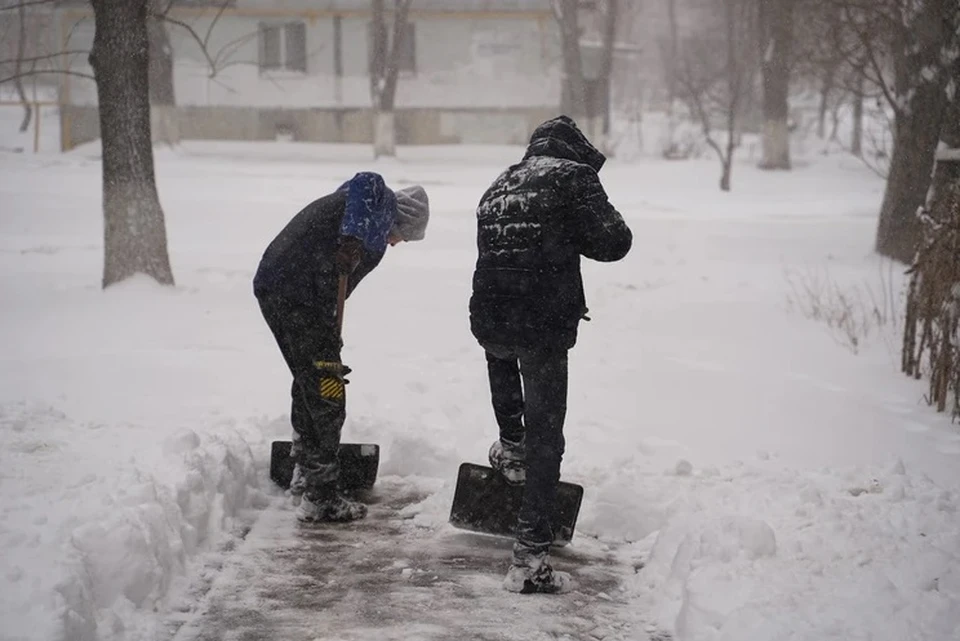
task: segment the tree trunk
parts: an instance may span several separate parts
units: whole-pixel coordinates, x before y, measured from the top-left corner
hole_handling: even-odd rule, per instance
[[[97,87],[102,150],[104,229],[104,258],[103,288],[140,273],[148,275],[163,284],[174,284],[168,255],[164,216],[156,190],[151,140],[149,91],[147,17],[149,0],[92,0],[95,23],[95,36],[90,58]]]
[[[148,22],[149,56],[149,81],[150,101],[152,108],[152,140],[172,146],[180,142],[179,129],[177,120],[174,81],[174,67],[173,52],[166,26],[161,17],[149,17]],[[152,0],[151,5],[155,13],[160,9],[156,0]]]
[[[579,39],[579,28],[577,11],[578,7],[578,0],[555,0],[554,6],[560,29],[562,56],[563,61],[562,72],[563,76],[561,102],[561,111],[578,122],[582,122],[588,117],[586,86],[583,70]]]
[[[382,156],[392,157],[396,155],[395,116],[395,111],[376,111],[374,114],[374,156],[378,158]]]
[[[909,25],[903,25],[893,39],[893,60],[896,96],[894,146],[876,235],[876,250],[880,254],[908,264],[912,262],[922,235],[922,228],[916,215],[919,208],[924,205],[931,182],[936,150],[941,132],[941,124],[947,104],[945,91],[947,71],[942,65],[942,54],[951,37],[955,37],[944,18],[950,0],[928,0]]]
[[[864,81],[863,73],[857,73],[856,78],[856,84],[852,95],[853,101],[853,117],[851,141],[851,153],[858,157],[862,157],[863,125],[864,117],[863,119],[864,93],[863,89]]]
[[[837,69],[836,64],[828,63],[823,67],[823,76],[821,80],[820,99],[818,111],[817,131],[817,135],[820,140],[826,139],[826,117],[829,110],[829,99],[835,85],[835,77]]]
[[[665,0],[667,6],[667,10],[670,33],[669,40],[669,60],[665,63],[666,84],[668,103],[668,109],[672,111],[677,94],[677,66],[679,63],[679,29],[676,5],[676,0]]]
[[[407,17],[412,0],[397,0],[395,6],[392,41],[386,66],[381,107],[384,111],[392,112],[395,107],[395,101],[399,75],[400,56],[404,46],[407,33]]]
[[[384,0],[372,0],[371,8],[372,14],[371,27],[371,51],[370,74],[372,112],[373,126],[373,149],[375,158],[382,156],[384,151],[389,152],[394,146],[392,141],[383,139],[384,134],[389,134],[384,125],[386,121],[382,116],[384,108],[384,94],[388,52],[388,33],[386,23]]]
[[[395,102],[398,83],[400,62],[399,58],[407,32],[406,26],[411,0],[396,0],[393,20],[392,43],[388,43],[388,31],[386,23],[385,6],[384,0],[372,0],[372,21],[373,37],[371,72],[371,95],[373,107],[374,145],[374,156],[396,156]]]
[[[619,0],[606,0],[606,11],[603,38],[603,55],[597,87],[602,93],[601,99],[595,103],[602,109],[601,124],[596,142],[599,149],[608,156],[612,156],[613,152],[611,141],[612,114],[611,109],[611,93],[616,37],[617,20],[619,15]]]
[[[735,97],[737,94],[733,92],[737,86],[731,76],[731,101],[727,115],[727,140],[724,153],[722,156],[722,173],[720,185],[721,190],[727,192],[731,190],[732,186],[732,166],[736,145],[738,106],[738,101]]]
[[[838,104],[831,109],[831,128],[828,140],[832,142],[839,142],[839,138],[838,136],[841,120],[841,114],[840,112],[842,105]]]
[[[940,139],[950,148],[960,148],[960,91],[954,92],[952,100],[948,104],[946,108]],[[957,77],[960,77],[960,69],[958,69]]]
[[[790,169],[789,138],[788,122],[789,108],[788,104],[790,61],[793,36],[793,0],[759,0],[759,25],[761,34],[762,58],[764,128],[760,169]]]
[[[880,254],[908,264],[913,260],[922,232],[916,213],[924,203],[930,186],[944,103],[942,85],[934,82],[920,84],[908,108],[896,116],[894,143],[889,172],[882,204],[876,240],[876,249]]]
[[[676,0],[665,0],[667,10],[670,34],[669,39],[669,53],[664,64],[665,81],[667,93],[667,139],[664,144],[664,151],[672,154],[676,146],[675,140],[676,122],[676,107],[678,80],[679,50],[679,31],[676,6]]]
[[[14,84],[20,99],[24,111],[24,115],[19,126],[19,132],[23,133],[28,130],[32,120],[33,113],[33,109],[26,94],[22,83],[22,79],[18,76],[14,81]],[[15,73],[19,73],[19,71],[15,71]]]
[[[32,117],[32,110],[22,83],[22,62],[25,55],[27,33],[26,22],[26,10],[24,5],[20,4],[18,11],[19,15],[19,33],[17,47],[17,54],[13,76],[14,78],[14,85],[19,97],[24,110],[24,116],[21,122],[19,130],[22,133],[26,132],[30,125]]]
[[[370,28],[371,46],[370,76],[371,88],[371,94],[374,110],[380,110],[380,102],[383,91],[383,83],[386,69],[387,51],[387,41],[388,37],[386,25],[385,10],[385,0],[372,0],[371,8],[372,16]]]
[[[940,138],[947,149],[960,153],[960,95],[955,92],[951,100],[946,107]],[[930,209],[936,211],[932,206],[937,199],[948,193],[950,184],[955,183],[960,175],[960,160],[935,162],[934,172],[932,180]],[[960,73],[960,60],[955,67]]]
[[[741,75],[745,72],[741,66],[738,54],[738,48],[739,40],[737,30],[739,20],[737,8],[738,0],[726,0],[726,29],[727,63],[728,106],[726,115],[727,119],[727,141],[725,155],[722,160],[723,170],[720,187],[722,191],[730,191],[733,157],[735,150],[738,119],[744,85],[744,80]]]

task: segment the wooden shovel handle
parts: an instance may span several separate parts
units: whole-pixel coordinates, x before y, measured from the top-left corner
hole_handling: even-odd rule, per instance
[[[337,312],[338,330],[342,338],[343,319],[344,315],[345,301],[348,285],[348,276],[342,273],[339,277],[339,281],[337,307]]]

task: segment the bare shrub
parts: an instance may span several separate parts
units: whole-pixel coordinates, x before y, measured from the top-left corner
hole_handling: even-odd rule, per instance
[[[831,276],[828,270],[786,270],[785,277],[790,289],[787,299],[788,310],[800,313],[803,317],[827,325],[837,343],[857,355],[868,339],[875,335],[887,338],[882,329],[897,326],[899,321],[891,274],[885,272],[881,263],[879,288],[865,280],[860,284],[842,286]]]
[[[938,411],[945,411],[952,398],[952,416],[960,419],[960,288],[960,178],[956,178],[942,198],[935,198],[932,208],[920,211],[926,239],[913,264],[907,301],[902,353],[902,370],[917,379],[928,375],[930,382],[928,403],[936,406]]]

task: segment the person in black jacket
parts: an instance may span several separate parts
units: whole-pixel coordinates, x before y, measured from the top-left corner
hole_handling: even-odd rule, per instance
[[[524,158],[497,178],[482,197],[477,209],[478,253],[469,308],[472,333],[486,352],[491,396],[500,435],[489,450],[490,465],[501,472],[508,482],[525,485],[511,564],[503,586],[513,592],[563,592],[570,586],[570,576],[551,568],[548,552],[553,539],[550,521],[557,490],[564,447],[563,428],[566,413],[568,350],[575,345],[579,321],[587,312],[580,270],[580,256],[606,262],[622,259],[632,246],[632,233],[608,199],[597,175],[606,159],[585,137],[572,119],[562,116],[543,123],[533,133]]]
[[[338,293],[341,274],[347,277],[346,296],[380,263],[388,245],[423,239],[429,216],[429,202],[423,187],[415,186],[393,192],[379,174],[361,171],[334,192],[311,203],[298,213],[266,248],[254,279],[254,294],[293,377],[291,419],[294,435],[293,455],[296,461],[291,491],[300,501],[296,517],[301,521],[349,521],[366,516],[366,505],[346,499],[336,488],[339,474],[338,458],[341,429],[345,419],[345,377],[350,371],[341,361],[342,342],[338,322]]]

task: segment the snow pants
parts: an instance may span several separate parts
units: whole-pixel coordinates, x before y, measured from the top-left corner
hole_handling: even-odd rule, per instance
[[[526,557],[546,555],[553,540],[550,517],[553,512],[560,478],[560,467],[565,445],[563,430],[567,406],[568,375],[568,350],[562,347],[524,348],[485,345],[492,402],[502,441],[516,443],[524,441],[526,478],[517,529],[517,539],[514,545],[514,562],[522,562]]]
[[[274,297],[259,298],[261,311],[293,376],[292,390],[291,423],[295,433],[293,454],[298,465],[303,492],[308,499],[315,502],[329,499],[335,494],[339,471],[338,456],[342,427],[345,420],[345,374],[350,371],[340,363],[342,344],[336,321],[336,310],[326,310],[320,306],[316,308]]]

